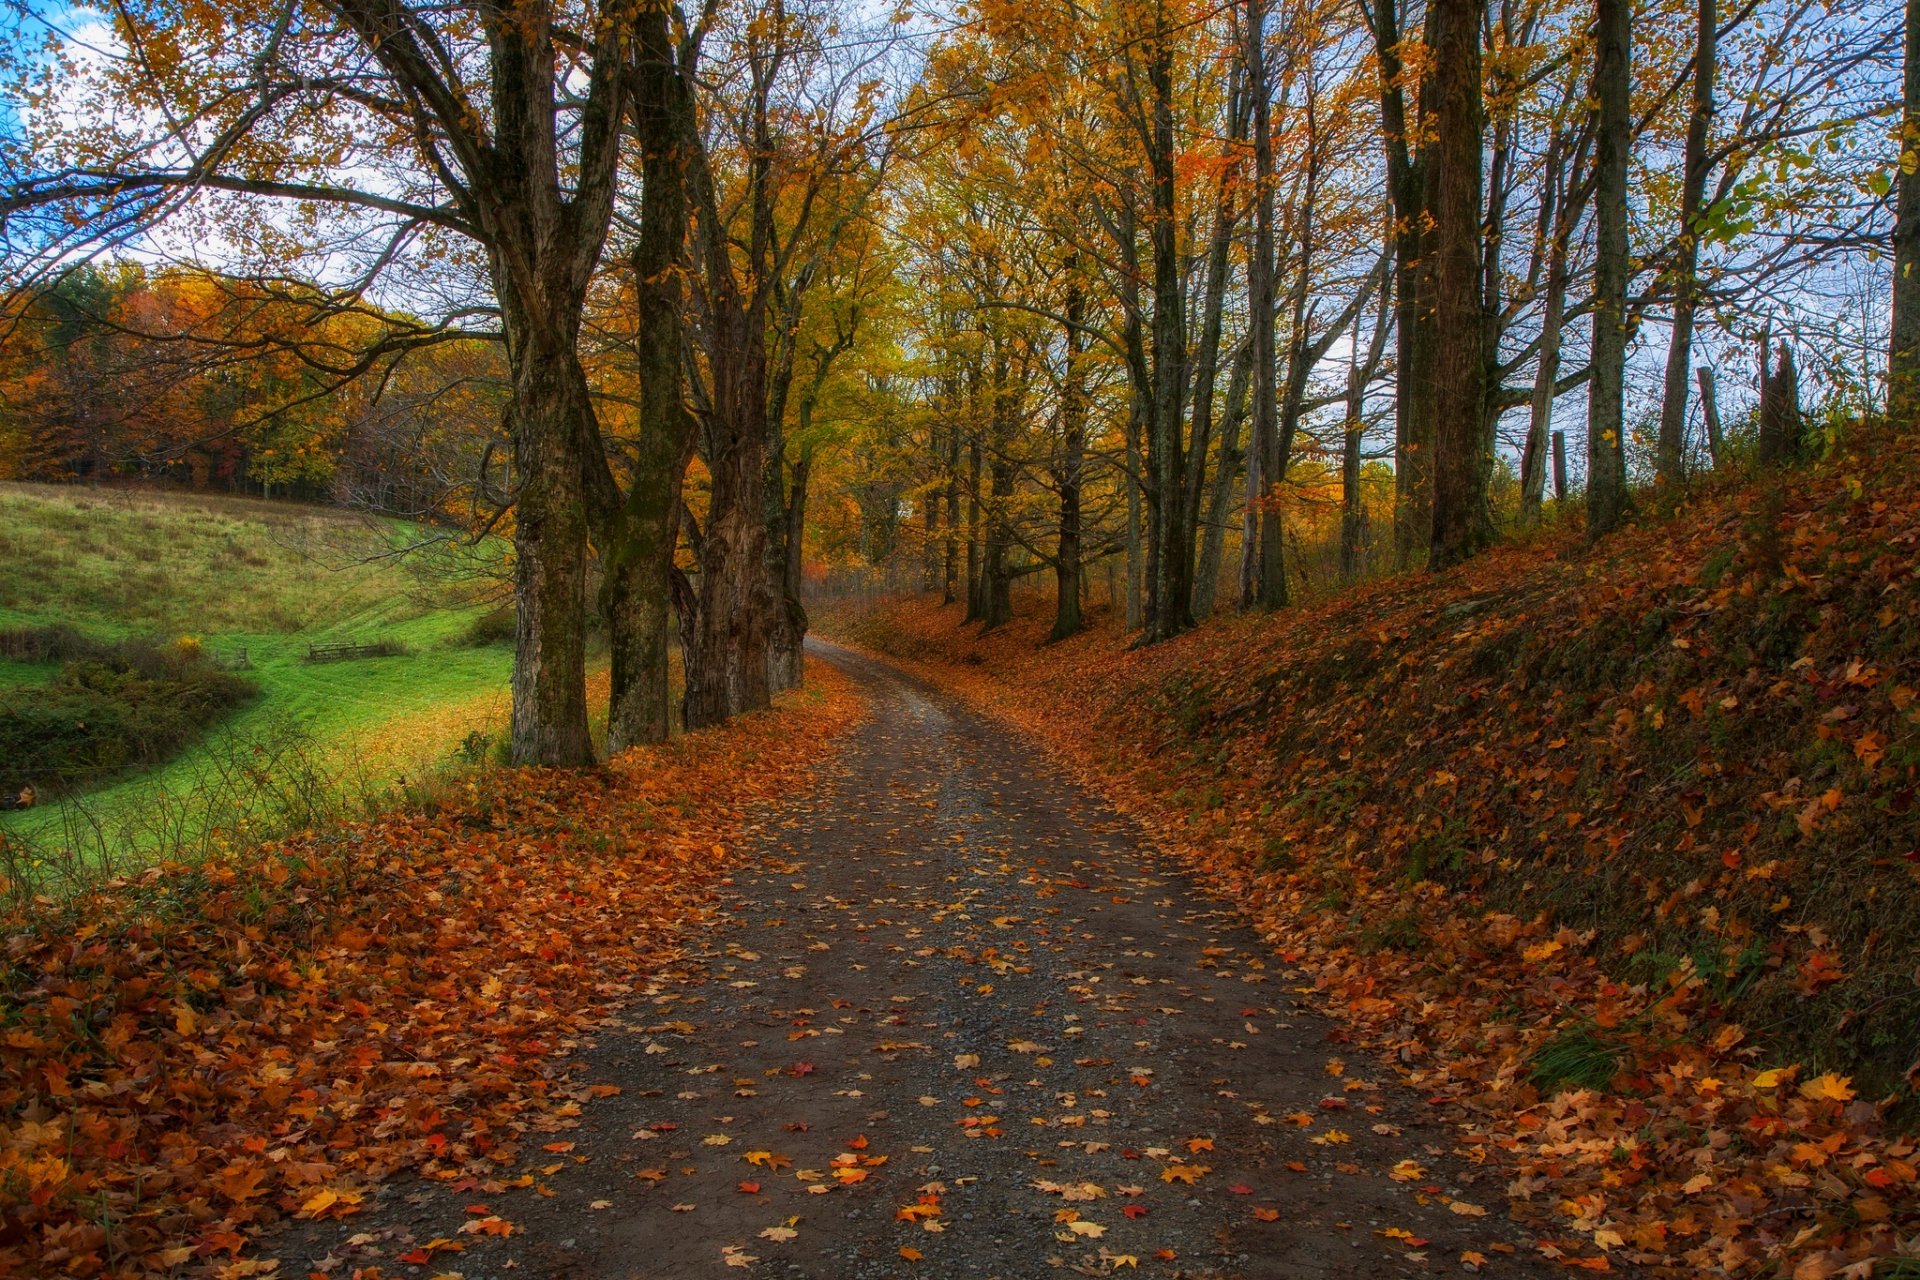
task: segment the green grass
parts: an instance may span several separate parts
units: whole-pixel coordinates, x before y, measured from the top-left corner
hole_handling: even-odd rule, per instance
[[[157,771],[111,781],[71,806],[50,805],[0,818],[0,832],[37,843],[71,841],[83,826],[102,844],[155,845],[173,842],[151,829],[192,827],[181,798],[257,756],[298,741],[303,758],[369,776],[394,778],[450,753],[470,728],[504,720],[511,667],[510,646],[461,643],[475,618],[487,611],[490,580],[479,572],[494,550],[395,557],[391,552],[419,538],[411,527],[334,510],[227,497],[0,484],[0,627],[65,623],[93,636],[193,636],[222,658],[245,649],[262,696],[196,747]],[[400,656],[322,663],[304,661],[309,643],[394,641],[405,649]],[[53,664],[0,662],[0,696],[26,696],[55,672]]]

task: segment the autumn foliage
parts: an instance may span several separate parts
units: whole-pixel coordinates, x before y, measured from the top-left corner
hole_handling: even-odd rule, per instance
[[[1627,1260],[1670,1274],[1869,1275],[1875,1260],[1909,1252],[1920,1218],[1912,1121],[1920,1077],[1920,811],[1916,811],[1920,497],[1911,465],[1869,435],[1810,473],[1723,482],[1684,513],[1588,554],[1575,532],[1497,551],[1450,575],[1387,580],[1282,614],[1228,618],[1169,645],[1134,650],[1109,631],[1047,647],[1045,605],[985,636],[958,630],[958,609],[905,600],[837,625],[864,644],[916,660],[928,674],[999,715],[1033,729],[1252,913],[1284,959],[1310,972],[1328,1007],[1463,1128],[1466,1151],[1512,1167],[1511,1195],[1555,1256],[1597,1271]]]
[[[226,1276],[271,1270],[245,1256],[257,1232],[290,1217],[350,1217],[376,1182],[400,1170],[493,1193],[532,1182],[516,1162],[570,1126],[593,1091],[570,1081],[568,1053],[698,926],[754,806],[795,789],[860,707],[845,681],[823,668],[808,673],[814,690],[713,732],[623,754],[594,774],[525,770],[479,775],[447,804],[273,845],[237,862],[161,867],[98,894],[6,920],[5,1029],[0,1035],[0,1108],[12,1118],[0,1150],[0,1272],[139,1275],[202,1267]]]

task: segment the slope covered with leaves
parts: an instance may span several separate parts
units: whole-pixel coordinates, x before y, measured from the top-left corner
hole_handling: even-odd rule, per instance
[[[235,1276],[272,1270],[243,1256],[254,1232],[288,1216],[349,1217],[376,1183],[403,1168],[491,1195],[533,1182],[518,1164],[573,1124],[591,1090],[570,1080],[569,1051],[699,924],[752,805],[795,791],[861,705],[842,677],[816,667],[813,690],[722,729],[627,753],[596,775],[527,770],[482,775],[447,804],[265,848],[242,860],[162,868],[87,898],[0,922],[7,944],[0,1000],[0,1273],[141,1276],[204,1268]]]
[[[1457,573],[1380,582],[1279,616],[1223,619],[1171,644],[1133,651],[1108,632],[1047,647],[1044,607],[983,638],[960,626],[959,610],[911,600],[838,621],[853,641],[916,661],[930,675],[1041,735],[1252,911],[1285,958],[1311,969],[1329,1004],[1466,1128],[1470,1150],[1513,1162],[1516,1212],[1584,1236],[1583,1266],[1630,1260],[1684,1274],[1870,1275],[1920,1274],[1913,1114],[1920,1021],[1920,816],[1912,802],[1920,764],[1920,490],[1901,452],[1871,439],[1819,471],[1723,487],[1669,522],[1650,522],[1589,555],[1570,537],[1494,552]]]

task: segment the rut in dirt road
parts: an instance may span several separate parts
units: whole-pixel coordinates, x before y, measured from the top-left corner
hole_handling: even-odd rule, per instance
[[[1506,1214],[1499,1173],[1460,1160],[1451,1135],[1368,1057],[1343,1055],[1332,1024],[1307,1008],[1304,977],[1285,968],[1226,904],[1206,898],[1139,845],[1130,825],[994,726],[880,663],[823,645],[823,654],[860,684],[873,709],[815,792],[772,815],[738,873],[720,926],[674,968],[651,977],[625,1019],[584,1055],[585,1078],[620,1091],[593,1104],[534,1169],[544,1194],[433,1187],[391,1194],[377,1212],[282,1251],[286,1271],[387,1260],[411,1248],[415,1275],[568,1276],[1044,1277],[1065,1273],[1221,1277],[1362,1277],[1460,1272],[1462,1259],[1492,1275],[1549,1273]],[[458,1228],[486,1217],[513,1224],[505,1238]]]

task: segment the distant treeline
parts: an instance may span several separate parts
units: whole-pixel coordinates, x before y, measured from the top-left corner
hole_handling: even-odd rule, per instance
[[[202,271],[148,272],[135,263],[81,268],[0,319],[0,479],[51,481],[134,479],[208,489],[341,502],[428,518],[445,510],[477,472],[486,439],[499,430],[504,363],[487,340],[438,336],[430,343],[409,341],[409,321],[360,307],[340,308],[315,289],[244,282]]]

